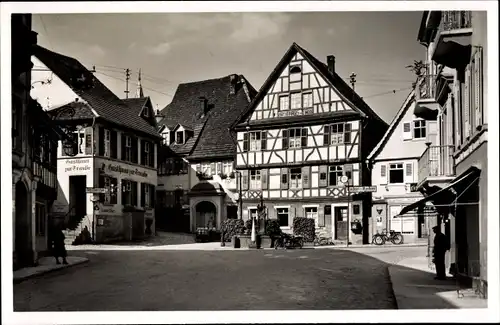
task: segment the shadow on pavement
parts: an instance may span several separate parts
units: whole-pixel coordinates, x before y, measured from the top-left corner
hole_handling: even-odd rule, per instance
[[[340,310],[397,309],[396,301],[405,308],[424,308],[441,309],[458,308],[436,294],[450,289],[446,286],[436,286],[432,274],[407,268],[395,267],[396,281],[392,283],[388,273],[393,266],[374,257],[351,251],[335,249],[315,250],[257,250],[209,251],[79,251],[78,255],[88,256],[91,263],[14,285],[14,311],[120,311],[265,310]]]

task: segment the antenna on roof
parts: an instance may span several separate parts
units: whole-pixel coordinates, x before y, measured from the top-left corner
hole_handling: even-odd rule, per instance
[[[130,69],[127,68],[125,71],[126,77],[126,90],[124,91],[126,95],[126,99],[128,99],[129,89],[128,84],[130,77]]]

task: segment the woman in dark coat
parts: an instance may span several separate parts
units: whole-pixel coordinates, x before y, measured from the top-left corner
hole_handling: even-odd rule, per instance
[[[65,236],[62,230],[61,226],[54,226],[52,229],[51,242],[52,252],[57,264],[60,264],[59,259],[60,256],[63,260],[63,264],[68,264],[67,259],[66,261],[67,253],[65,247]]]

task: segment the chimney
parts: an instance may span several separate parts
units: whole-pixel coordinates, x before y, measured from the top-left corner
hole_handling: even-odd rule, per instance
[[[231,76],[230,74],[230,95],[235,95],[236,91],[236,87],[238,76],[236,74],[232,74]]]
[[[329,55],[328,57],[327,55],[327,62],[328,70],[330,73],[334,73],[335,71],[335,57],[333,55]]]
[[[203,114],[207,114],[209,110],[207,100],[205,97],[199,97],[200,105],[203,112]]]

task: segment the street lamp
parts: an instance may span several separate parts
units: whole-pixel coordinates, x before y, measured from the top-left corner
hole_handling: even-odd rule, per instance
[[[341,182],[346,186],[347,192],[347,205],[348,203],[347,210],[347,225],[346,229],[347,229],[346,247],[350,246],[349,245],[350,233],[350,220],[349,222],[350,214],[350,197],[349,178],[345,175],[341,177]]]

